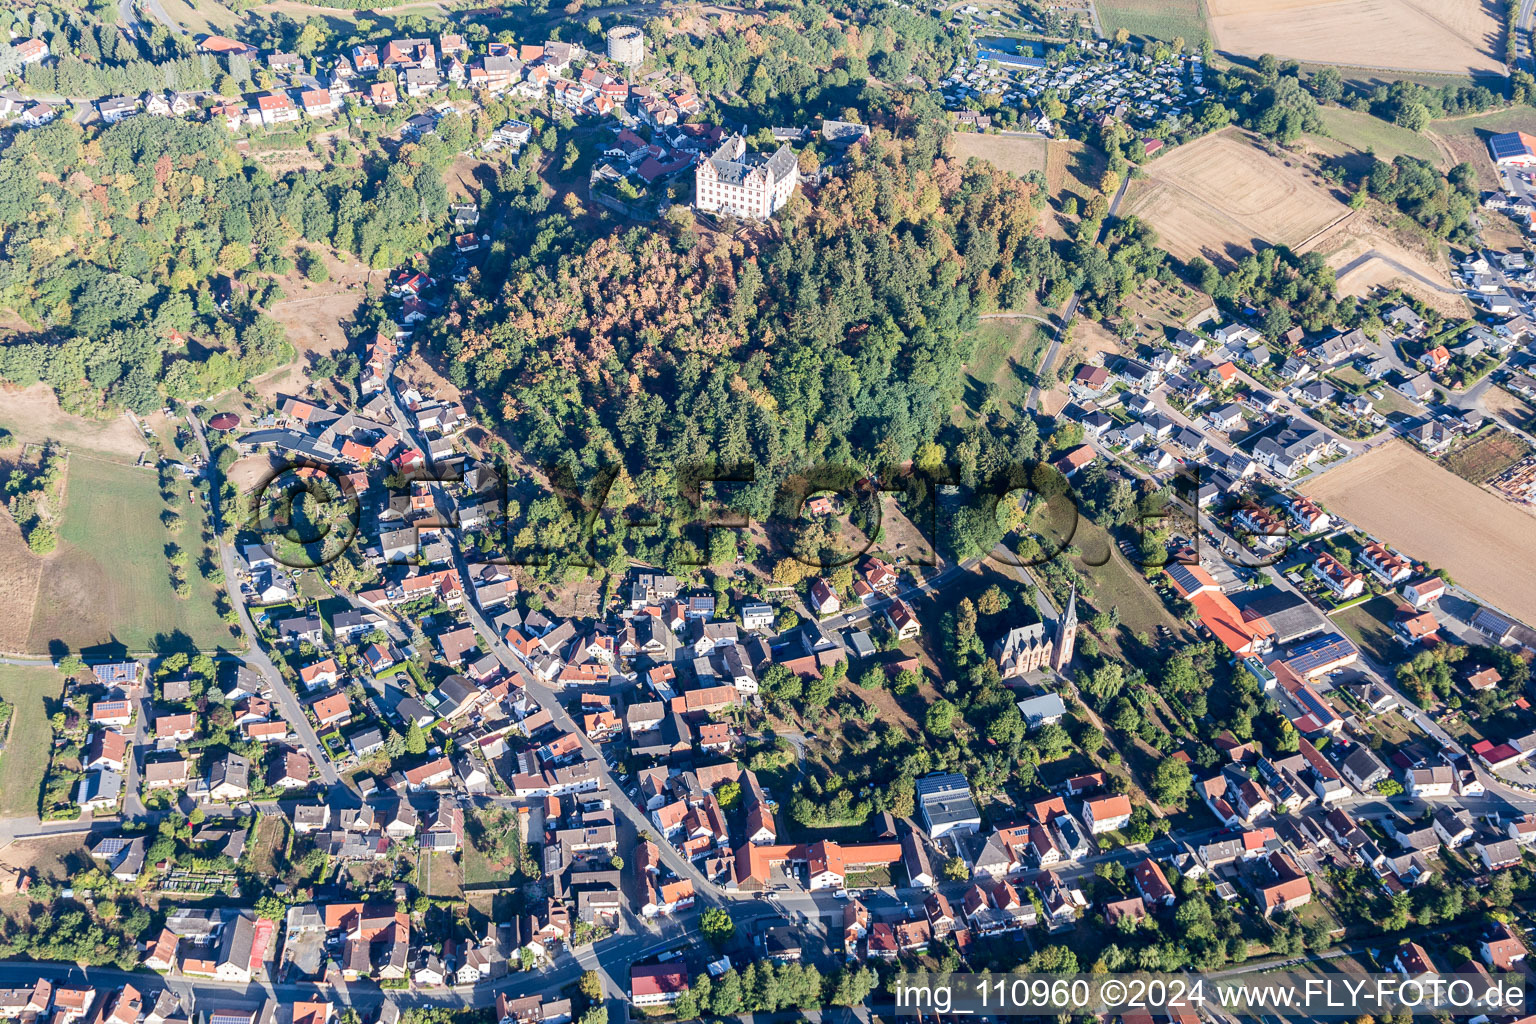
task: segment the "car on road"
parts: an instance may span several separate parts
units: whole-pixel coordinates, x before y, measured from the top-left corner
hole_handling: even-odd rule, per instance
[[[849,897],[849,891],[846,889],[839,889],[834,892],[834,898],[841,900],[847,900]]]

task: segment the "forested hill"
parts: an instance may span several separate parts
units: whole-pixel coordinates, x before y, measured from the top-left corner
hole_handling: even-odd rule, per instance
[[[292,354],[280,325],[259,311],[275,291],[275,277],[293,270],[294,243],[302,239],[334,245],[385,268],[425,242],[430,224],[446,215],[447,194],[439,170],[447,155],[431,153],[425,174],[409,160],[371,159],[275,178],[238,154],[223,127],[168,118],[138,117],[89,131],[65,119],[18,135],[0,158],[0,306],[12,309],[34,329],[0,345],[0,377],[21,384],[49,382],[69,411],[89,413],[107,404],[142,411],[159,407],[165,394],[179,398],[205,397],[288,360]]]
[[[847,173],[787,207],[777,226],[733,235],[704,229],[677,207],[662,224],[586,241],[573,237],[515,258],[504,289],[489,301],[463,291],[430,333],[457,385],[470,388],[513,445],[535,460],[587,469],[604,464],[624,466],[645,501],[665,502],[679,467],[713,461],[754,464],[758,478],[738,505],[756,517],[768,513],[774,485],[788,474],[825,461],[864,468],[906,460],[940,435],[956,397],[978,309],[1005,288],[1037,289],[1039,281],[1015,281],[1050,252],[1034,231],[1038,209],[1034,186],[981,165],[968,168],[933,156],[933,146],[880,135]]]

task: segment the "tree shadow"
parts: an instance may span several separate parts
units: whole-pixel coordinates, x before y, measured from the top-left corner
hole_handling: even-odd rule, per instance
[[[117,639],[114,634],[111,640],[100,644],[82,647],[79,651],[80,657],[87,662],[104,662],[129,660],[129,651],[127,646]]]
[[[200,653],[200,648],[190,635],[178,629],[169,632],[156,634],[151,643],[151,648],[162,656],[177,653],[184,653],[191,657]]]

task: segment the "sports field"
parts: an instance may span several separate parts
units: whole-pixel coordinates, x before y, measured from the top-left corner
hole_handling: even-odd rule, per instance
[[[164,506],[154,472],[75,454],[69,458],[65,507],[58,550],[44,559],[25,649],[33,653],[47,653],[51,641],[61,641],[71,649],[115,642],[132,651],[145,651],[184,641],[205,648],[230,641],[230,632],[215,610],[215,591],[193,567],[187,572],[192,592],[187,600],[178,599],[171,586],[166,548],[173,541],[194,552],[203,520],[196,505],[186,509],[186,524],[174,539],[159,519]]]
[[[1503,22],[1498,5],[1478,0],[1207,0],[1210,28],[1218,50],[1249,56],[1272,54],[1279,58],[1363,68],[1433,72],[1455,75],[1503,72]]]
[[[1323,186],[1311,179],[1298,161],[1269,154],[1242,131],[1229,130],[1180,147],[1145,166],[1146,180],[1134,182],[1122,212],[1145,219],[1156,229],[1165,249],[1183,261],[1200,256],[1210,261],[1233,262],[1257,248],[1277,243],[1304,250],[1306,243],[1348,217],[1351,211]]]
[[[42,779],[47,766],[52,735],[46,701],[58,698],[63,690],[63,677],[51,667],[27,667],[0,665],[0,698],[14,706],[13,719],[0,760],[0,817],[37,813]]]
[[[1400,440],[1382,446],[1304,483],[1301,490],[1357,525],[1414,558],[1447,570],[1458,582],[1524,621],[1536,621],[1536,546],[1529,542],[1533,523],[1530,515],[1448,471]]]

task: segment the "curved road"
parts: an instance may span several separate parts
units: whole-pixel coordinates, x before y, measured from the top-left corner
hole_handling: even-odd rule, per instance
[[[1395,259],[1375,249],[1371,249],[1357,257],[1335,271],[1336,278],[1340,278],[1357,269],[1373,259],[1379,260],[1401,273],[1437,291],[1462,297],[1464,293],[1460,290],[1448,287],[1425,276]]]
[[[1071,326],[1079,301],[1079,296],[1075,293],[1068,302],[1061,316],[1062,327],[1056,331],[1052,341],[1042,358],[1039,368],[1035,376],[1035,382],[1031,387],[1024,403],[1025,410],[1033,409],[1037,405],[1040,393],[1039,381],[1051,368],[1060,350],[1062,337]],[[1131,180],[1130,175],[1126,175],[1109,206],[1097,237],[1102,238],[1110,219],[1116,216]]]
[[[332,787],[341,784],[341,779],[292,690],[286,683],[278,669],[263,649],[236,581],[236,561],[232,545],[223,539],[219,522],[214,525],[227,595],[236,612],[240,626],[248,647],[244,662],[266,678],[270,685],[278,709],[295,733],[326,785]],[[189,412],[187,418],[195,434],[206,465],[212,468],[215,464],[201,422],[196,415]],[[213,502],[213,512],[217,517],[222,511],[217,502]]]

